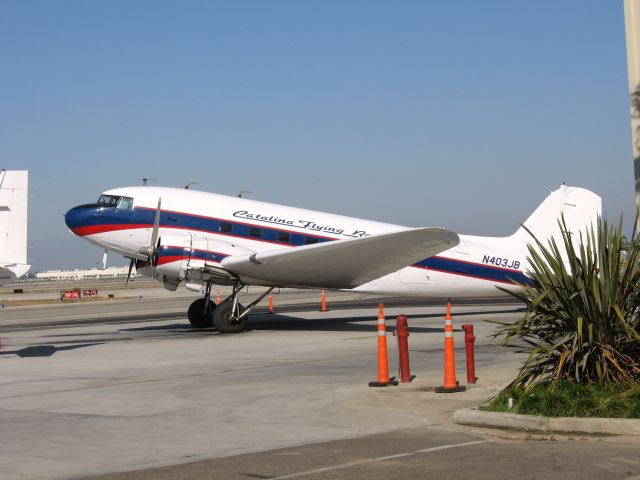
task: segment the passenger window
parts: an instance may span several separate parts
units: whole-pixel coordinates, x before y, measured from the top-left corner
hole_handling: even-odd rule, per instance
[[[225,222],[221,222],[219,226],[219,231],[223,233],[231,233],[232,231],[232,224],[230,223]]]
[[[249,236],[252,237],[256,238],[260,238],[262,233],[261,229],[253,227],[250,227],[249,230]]]
[[[278,232],[277,235],[277,241],[280,242],[286,243],[290,243],[290,237],[291,237],[290,233],[284,232]]]
[[[314,244],[318,243],[318,239],[313,237],[305,237],[304,244],[307,245]]]

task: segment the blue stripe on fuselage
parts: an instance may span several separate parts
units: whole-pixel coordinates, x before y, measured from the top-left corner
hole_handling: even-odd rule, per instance
[[[282,245],[295,246],[305,245],[306,239],[314,239],[317,243],[335,240],[335,239],[311,233],[295,233],[289,230],[272,228],[257,224],[241,223],[235,221],[175,212],[160,211],[160,227],[165,228],[171,228],[200,231],[205,233],[273,243]],[[514,282],[522,284],[530,284],[532,280],[522,272],[486,265],[454,259],[435,256],[418,262],[412,266],[428,269],[445,273],[465,276],[484,280],[510,284]],[[118,224],[153,225],[156,211],[152,208],[138,207],[129,212],[113,209],[103,209],[100,215],[95,215],[88,218],[87,225]],[[261,229],[261,238],[250,236],[249,229],[253,227]],[[220,231],[220,223],[230,224],[233,228],[231,233]],[[289,234],[290,242],[278,241],[278,233]],[[179,248],[174,254],[164,251],[160,254],[164,256],[177,255],[183,255],[184,250]],[[202,252],[202,258],[199,254],[191,255],[203,259],[207,255],[215,255],[210,252]],[[220,262],[224,257],[220,255],[220,259],[212,257],[207,259]],[[108,214],[108,210],[113,210],[113,215]]]
[[[228,256],[220,253],[195,249],[191,250],[183,247],[163,246],[158,252],[158,257],[179,257],[196,259],[216,262],[218,263]]]
[[[301,246],[306,244],[307,239],[313,239],[315,243],[319,243],[334,240],[331,238],[310,233],[298,233],[288,230],[267,227],[257,224],[242,223],[234,221],[174,212],[161,212],[160,219],[160,225],[165,228],[191,229],[203,232],[267,242],[285,245]],[[155,209],[137,208],[133,211],[131,224],[146,223],[153,224],[155,217]],[[249,236],[249,231],[252,227],[261,229],[261,237]],[[221,223],[231,224],[232,228],[231,233],[221,231]],[[279,233],[289,235],[289,242],[282,241],[277,238]]]
[[[415,263],[414,266],[418,266],[424,268],[445,273],[453,274],[510,284],[516,282],[522,284],[529,284],[531,279],[519,271],[504,269],[487,265],[436,256]]]

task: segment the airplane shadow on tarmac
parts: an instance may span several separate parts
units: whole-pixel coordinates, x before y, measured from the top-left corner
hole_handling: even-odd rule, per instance
[[[269,314],[265,312],[252,314],[248,326],[248,331],[333,331],[356,332],[371,332],[376,330],[375,318],[370,315],[342,317],[307,319],[281,314]],[[120,329],[119,332],[174,332],[178,334],[210,334],[216,332],[215,328],[199,329],[194,329],[187,323],[165,325],[155,325]],[[425,333],[442,333],[443,327],[421,326],[420,320],[414,319],[412,323],[412,315],[408,315],[410,331]],[[511,313],[522,311],[520,308],[507,310],[459,312],[453,316],[457,317]],[[395,319],[387,317],[387,331],[391,332],[395,331]],[[440,314],[420,314],[420,318],[437,318],[444,316]]]
[[[285,315],[260,313],[252,315],[248,325],[248,330],[299,331],[346,331],[371,332],[377,329],[376,323],[377,317],[371,315],[330,318],[325,319],[321,318],[311,320]],[[444,323],[444,314],[407,314],[410,332],[433,333],[442,334]],[[454,318],[468,316],[483,316],[487,315],[523,312],[521,308],[512,309],[474,311],[454,313]],[[421,326],[422,320],[426,318],[442,318],[443,327]],[[395,317],[387,316],[386,326],[387,332],[393,332],[395,328]],[[454,331],[462,331],[460,328]]]
[[[198,331],[210,331],[214,329],[206,329],[196,330],[188,323],[182,323],[163,325],[155,325],[140,327],[134,327],[128,328],[118,329],[119,332],[128,332],[161,331],[185,331],[189,332]]]
[[[26,347],[19,350],[9,351],[0,351],[0,356],[11,355],[16,355],[21,358],[36,357],[49,357],[60,351],[73,350],[102,344],[104,342],[99,342],[95,343],[91,343],[72,345],[57,347],[54,345],[39,345]]]
[[[276,314],[274,315],[252,315],[247,331],[345,331],[371,332],[376,330],[376,326],[371,324],[361,324],[357,322],[371,322],[371,317],[352,317],[310,320]],[[195,329],[188,323],[183,324],[158,325],[120,329],[119,332],[174,332],[178,334],[208,334],[217,333],[216,328]],[[442,332],[442,328],[420,327],[410,327],[410,331],[421,332]],[[395,328],[388,324],[387,330],[391,332]]]
[[[369,315],[361,317],[346,317],[309,320],[291,316],[274,314],[253,315],[248,325],[248,331],[322,331],[351,332],[364,332],[368,333],[377,331],[377,319],[373,318]],[[424,327],[409,323],[410,331],[429,333],[442,332],[442,328]],[[395,328],[395,322],[391,322],[387,319],[387,331],[392,332]]]

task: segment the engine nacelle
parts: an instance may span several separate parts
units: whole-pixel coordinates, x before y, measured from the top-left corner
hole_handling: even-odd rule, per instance
[[[220,262],[228,256],[255,252],[230,242],[222,241],[209,237],[190,234],[168,234],[161,237],[154,261],[155,265],[155,278],[163,282],[166,289],[175,290],[182,281],[197,282],[202,282],[208,267],[211,269],[220,267]]]

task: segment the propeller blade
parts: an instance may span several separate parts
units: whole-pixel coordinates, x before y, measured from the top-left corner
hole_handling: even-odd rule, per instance
[[[154,268],[157,266],[158,258],[159,251],[161,243],[161,237],[158,237],[157,243],[156,243],[151,260],[152,266]]]
[[[132,270],[136,262],[136,259],[132,258],[130,263],[127,277],[125,285],[125,287],[127,286],[131,276]]]
[[[154,222],[151,239],[150,243],[150,247],[154,247],[158,238],[159,228],[160,223],[161,205],[161,196],[158,200],[157,210],[156,210]]]
[[[158,200],[158,203],[155,215],[151,238],[148,245],[139,248],[139,252],[146,255],[149,262],[152,263],[152,259],[155,254],[155,248],[159,233],[160,220],[161,210],[161,196]]]

